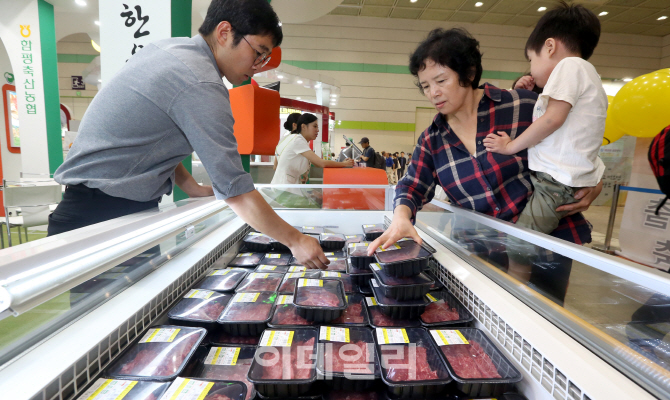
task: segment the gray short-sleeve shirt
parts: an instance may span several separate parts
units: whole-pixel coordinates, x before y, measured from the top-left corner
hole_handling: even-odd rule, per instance
[[[174,184],[174,171],[179,162],[195,150],[211,178],[217,198],[234,197],[254,190],[253,179],[243,169],[233,130],[234,123],[227,90],[210,48],[200,35],[193,38],[172,38],[158,41],[146,46],[132,57],[126,64],[102,89],[92,101],[81,122],[79,132],[65,161],[57,170],[54,177],[61,184],[73,185],[80,184],[99,189],[108,195],[139,201],[151,201],[171,192]]]

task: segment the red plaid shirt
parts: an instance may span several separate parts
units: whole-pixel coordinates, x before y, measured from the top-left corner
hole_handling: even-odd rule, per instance
[[[482,141],[491,132],[506,131],[512,139],[523,133],[532,121],[533,110],[538,94],[524,90],[503,90],[484,83],[484,94],[478,108],[477,119],[476,155],[471,155],[457,136],[451,129],[441,114],[436,115],[432,124],[420,136],[405,176],[398,184],[396,189],[395,206],[406,205],[412,210],[413,215],[433,198],[436,185],[441,185],[452,203],[470,209],[511,222],[516,222],[532,192],[526,149],[512,156],[487,152]],[[579,212],[560,221],[559,226],[551,235],[577,244],[589,243],[591,239],[591,226]]]

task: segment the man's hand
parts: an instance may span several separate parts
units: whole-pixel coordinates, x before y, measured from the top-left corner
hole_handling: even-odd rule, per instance
[[[330,262],[325,255],[320,245],[318,240],[308,235],[302,235],[289,247],[295,258],[303,265],[309,269],[327,269],[327,266]]]
[[[190,197],[201,197],[214,196],[214,194],[212,186],[207,186],[199,185],[191,175],[180,162],[175,169],[175,184],[181,189]]]
[[[533,90],[534,86],[535,86],[535,82],[532,76],[528,75],[520,78],[517,82],[514,88],[515,89],[520,89]]]
[[[564,205],[557,208],[556,211],[560,212],[565,211],[569,211],[568,215],[572,215],[581,212],[586,211],[590,205],[600,193],[602,191],[603,183],[601,179],[597,186],[593,187],[586,187],[581,189],[577,191],[574,198],[581,201],[573,203]]]
[[[394,217],[392,222],[388,229],[378,238],[369,245],[368,250],[368,256],[372,256],[374,252],[380,245],[385,249],[404,237],[412,238],[416,243],[421,244],[422,240],[416,231],[410,219],[411,217],[411,211],[407,206],[401,205],[395,208]]]
[[[506,155],[510,155],[515,153],[511,152],[509,146],[512,142],[511,138],[503,131],[498,131],[499,134],[491,133],[484,139],[483,143],[487,151],[501,154]]]

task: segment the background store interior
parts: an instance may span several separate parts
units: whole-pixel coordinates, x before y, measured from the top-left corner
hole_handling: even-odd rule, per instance
[[[280,81],[280,97],[326,106],[336,115],[330,126],[329,144],[324,149],[337,154],[344,145],[343,135],[358,142],[365,135],[376,150],[411,154],[418,136],[430,124],[435,112],[416,87],[407,67],[408,55],[430,30],[436,27],[464,27],[480,41],[484,71],[482,80],[507,90],[518,76],[528,72],[528,64],[522,51],[528,34],[546,9],[554,4],[549,1],[519,0],[325,0],[309,3],[310,7],[290,7],[289,1],[272,0],[283,24],[282,62],[278,68],[254,77],[260,86]],[[603,34],[591,61],[600,73],[607,94],[613,96],[629,79],[670,66],[670,5],[667,0],[602,0],[582,2],[601,18]],[[64,127],[64,154],[75,135],[77,126],[100,87],[100,47],[97,0],[50,0],[55,10],[60,102],[71,118],[69,131]],[[648,177],[633,173],[635,164],[644,169],[649,139],[626,136],[600,150],[607,167],[604,190],[585,215],[594,226],[593,245],[602,244],[607,230],[613,183],[656,189],[656,183]],[[2,134],[0,142],[4,180],[15,181],[21,180],[20,155],[8,151],[7,136]],[[209,0],[192,0],[192,34],[196,35],[205,15]],[[612,245],[618,247],[620,226],[627,193],[622,191],[614,227]],[[266,172],[256,175],[258,183],[268,183],[271,178],[271,159],[258,157],[255,169],[265,168]],[[47,227],[33,227],[22,233],[22,240],[34,240],[45,236]],[[0,37],[0,74],[12,73],[7,53]],[[84,87],[76,87],[73,77],[82,77]],[[313,171],[311,183],[319,183],[319,171]],[[19,242],[18,229],[12,229],[15,243]],[[0,127],[5,125],[5,115],[0,112]],[[282,110],[282,121],[286,118],[288,110]],[[204,182],[207,176],[195,177]]]

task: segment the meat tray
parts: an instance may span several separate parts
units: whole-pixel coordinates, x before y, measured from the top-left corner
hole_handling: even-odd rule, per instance
[[[294,292],[297,279],[302,278],[313,279],[317,279],[321,277],[321,271],[307,271],[305,272],[292,272],[285,274],[281,284],[278,290],[278,294],[288,294],[292,295]]]
[[[420,327],[421,325],[419,319],[392,319],[381,311],[381,308],[374,297],[366,297],[367,310],[369,314],[370,324],[373,328],[405,328]]]
[[[440,291],[434,291],[427,294],[428,299],[432,302],[426,308],[424,312],[420,317],[422,325],[426,327],[445,326],[467,326],[473,321],[473,317],[467,309],[453,296],[445,290]]]
[[[242,292],[276,292],[283,278],[284,274],[278,273],[267,273],[251,272],[240,284],[236,290],[237,293]]]
[[[469,397],[496,397],[513,388],[514,384],[521,381],[522,377],[519,372],[496,347],[490,339],[481,330],[474,328],[460,328],[458,329],[430,329],[430,335],[435,345],[440,349],[439,354],[446,363],[451,375],[456,382],[457,389]]]
[[[247,392],[246,386],[243,382],[235,381],[208,379],[193,379],[178,377],[170,386],[161,399],[180,400],[190,400],[194,399],[211,400],[244,400]]]
[[[352,279],[350,275],[343,272],[327,271],[320,271],[320,278],[331,278],[338,279],[343,282],[345,293],[357,293],[358,289],[357,285],[354,285]]]
[[[288,266],[290,261],[292,257],[291,254],[285,253],[267,253],[259,264],[267,265]]]
[[[267,397],[296,397],[308,393],[316,378],[315,360],[317,351],[317,330],[313,328],[302,328],[293,330],[279,329],[268,329],[262,335],[248,374],[248,380],[254,384],[257,391],[260,395]]]
[[[222,331],[209,332],[207,338],[208,342],[213,346],[229,346],[233,345],[235,346],[256,347],[260,339],[260,335],[254,336],[233,336],[226,333]]]
[[[137,342],[130,346],[126,352],[106,371],[105,376],[114,379],[149,380],[165,382],[172,380],[179,375],[207,333],[206,329],[169,325],[151,327]]]
[[[412,240],[402,240],[384,250],[380,248],[376,249],[374,255],[378,263],[381,264],[387,274],[396,277],[407,277],[417,275],[428,268],[429,260],[432,257],[430,252]]]
[[[250,232],[243,240],[246,249],[252,252],[261,252],[263,253],[271,251],[272,247],[272,239],[268,236],[261,233],[255,232]]]
[[[196,352],[181,377],[186,377],[232,381],[238,381],[244,383],[246,387],[246,400],[250,400],[254,398],[256,394],[255,388],[252,383],[248,381],[247,376],[250,367],[255,353],[255,347],[225,346],[200,346]]]
[[[304,266],[298,260],[298,259],[292,256],[290,262],[288,263],[292,266]]]
[[[320,349],[317,364],[317,371],[333,389],[341,390],[363,391],[371,388],[375,383],[375,379],[379,377],[379,368],[376,357],[374,341],[372,331],[366,327],[354,327],[348,328],[329,326],[320,326],[319,331],[319,343]]]
[[[232,296],[231,294],[224,294],[207,290],[199,289],[191,289],[168,313],[168,318],[172,324],[190,326],[201,326],[207,328],[213,328],[217,320],[223,311]]]
[[[326,257],[345,258],[347,257],[346,252],[343,250],[339,250],[341,251],[333,251],[327,252],[329,251],[324,252],[324,254]]]
[[[434,284],[430,286],[430,291],[434,291],[441,290],[445,287],[444,286],[432,271],[425,271],[424,273],[430,278],[434,280]]]
[[[373,293],[370,284],[370,280],[374,278],[374,276],[372,273],[366,276],[361,277],[365,279],[360,279],[358,284],[360,293],[366,295],[373,295]]]
[[[373,277],[372,271],[368,268],[361,269],[356,267],[350,262],[347,262],[347,268],[346,273],[352,277],[352,282],[360,286],[363,285],[367,285],[368,280]]]
[[[234,336],[255,336],[261,333],[265,329],[273,314],[277,293],[263,292],[247,292],[245,293],[237,293],[231,300],[217,321],[223,327],[223,331]]]
[[[124,400],[158,400],[171,384],[168,382],[158,382],[142,381],[124,380],[98,379],[89,389],[80,396],[81,399],[102,400],[116,400],[120,394],[125,392]],[[126,390],[131,387],[129,391]]]
[[[345,245],[347,246],[351,243],[358,243],[364,241],[365,239],[364,235],[360,234],[356,234],[352,235],[345,235]]]
[[[351,264],[355,269],[362,270],[370,271],[370,264],[375,262],[374,256],[368,256],[367,254],[369,247],[370,242],[361,242],[359,243],[350,243],[347,248],[347,255]]]
[[[299,315],[309,321],[320,322],[328,322],[340,317],[347,306],[346,296],[344,290],[344,286],[340,280],[336,279],[309,279],[299,278],[294,291],[293,303]]]
[[[348,271],[347,270],[347,259],[345,258],[331,257],[327,257],[330,262],[327,266],[327,271],[344,272]]]
[[[443,392],[448,384],[452,381],[444,361],[429,334],[422,328],[407,328],[393,329],[375,328],[375,340],[377,347],[377,353],[380,359],[381,377],[391,393],[401,398],[418,397],[424,397]]]
[[[292,303],[293,299],[293,295],[279,295],[274,314],[272,319],[268,325],[272,328],[298,328],[317,325],[317,323],[309,321],[299,315],[296,308]],[[368,326],[369,322],[369,317],[365,306],[363,297],[357,293],[353,295],[347,295],[347,299],[348,305],[341,316],[329,322],[329,325],[338,326]]]
[[[250,267],[254,267],[259,264],[264,256],[264,253],[238,253],[234,259],[229,262],[228,266],[233,267],[244,267],[248,268]]]
[[[271,238],[271,246],[273,251],[283,253],[290,253],[290,251],[289,247],[276,240]]]
[[[372,263],[371,267],[376,283],[384,296],[400,301],[420,299],[429,292],[429,290],[434,281],[423,273],[412,277],[406,277],[400,278],[388,275],[381,265],[377,263]]]
[[[246,277],[248,273],[246,270],[238,269],[218,269],[209,273],[209,275],[196,284],[193,288],[205,289],[220,292],[233,292],[242,280]]]
[[[254,270],[254,272],[262,272],[281,273],[285,274],[284,273],[288,272],[289,266],[287,265],[271,265],[259,264]]]
[[[313,226],[302,226],[302,233],[305,234],[310,234],[315,235],[313,234],[319,235],[323,233],[325,233],[325,229],[323,227]]]
[[[340,250],[344,247],[345,243],[345,238],[343,234],[333,233],[320,233],[320,244],[322,249],[334,251],[335,250]]]
[[[424,311],[431,301],[425,296],[416,300],[412,300],[400,301],[384,296],[375,278],[370,280],[373,293],[376,300],[381,309],[381,311],[393,319],[414,319],[419,317]]]
[[[295,264],[292,264],[288,267],[290,268],[286,271],[289,273],[300,272],[304,272],[308,271],[308,268],[304,266]],[[292,260],[293,262],[293,257]]]
[[[363,232],[367,241],[372,241],[376,239],[382,235],[385,230],[383,224],[366,224],[362,226]]]

